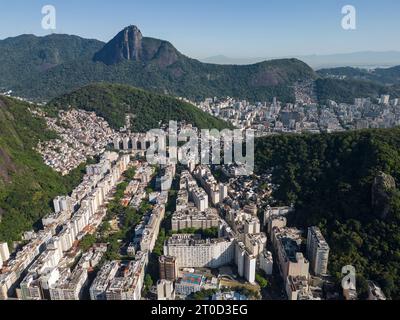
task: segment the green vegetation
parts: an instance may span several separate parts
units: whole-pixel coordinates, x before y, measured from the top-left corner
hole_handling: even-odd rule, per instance
[[[144,37],[141,44],[145,52],[153,52],[156,47],[163,48],[160,54],[137,61],[128,60],[117,63],[108,63],[103,58],[121,58],[121,47],[118,43],[108,46],[105,57],[100,53],[104,47],[104,43],[96,40],[83,39],[75,36],[61,35],[52,35],[44,37],[29,35],[0,40],[0,89],[11,89],[18,95],[41,101],[46,101],[87,85],[100,82],[129,85],[159,93],[185,97],[196,100],[217,96],[227,96],[254,101],[267,101],[275,97],[284,102],[294,102],[293,84],[300,80],[314,80],[321,76],[317,84],[317,91],[322,102],[328,99],[347,103],[355,97],[373,96],[381,92],[389,92],[399,95],[400,73],[400,66],[372,71],[349,67],[318,70],[318,75],[308,65],[296,59],[283,59],[267,61],[251,65],[224,65],[208,64],[186,57],[166,41]],[[346,77],[346,80],[324,79],[331,76]],[[391,87],[382,85],[397,85],[397,87]]]
[[[0,87],[18,86],[22,82],[28,79],[38,78],[50,71],[53,68],[64,63],[70,63],[77,60],[89,60],[97,50],[98,51],[104,44],[100,41],[96,40],[85,39],[75,36],[56,34],[43,37],[37,37],[33,35],[22,35],[14,38],[10,38],[0,41]]]
[[[259,139],[256,144],[256,164],[258,172],[272,171],[273,182],[278,188],[272,193],[277,205],[295,203],[296,213],[288,219],[290,224],[300,227],[319,225],[331,248],[329,267],[330,271],[339,280],[341,276],[341,268],[346,265],[354,265],[359,279],[372,279],[381,285],[388,297],[400,298],[400,289],[395,284],[400,282],[400,192],[391,182],[391,176],[399,186],[400,172],[400,128],[384,130],[372,130],[349,132],[340,134],[302,135],[286,135]],[[381,187],[374,182],[377,177],[382,177],[381,172],[385,173],[386,187]]]
[[[203,112],[191,104],[166,96],[152,93],[124,85],[97,84],[84,87],[76,91],[53,100],[49,105],[50,108],[64,108],[70,106],[90,111],[95,111],[98,115],[103,117],[109,122],[112,127],[117,128],[124,126],[126,114],[135,115],[132,120],[133,126],[133,130],[143,132],[159,127],[160,122],[168,124],[169,120],[182,121],[186,121],[195,125],[200,128],[213,128],[220,129],[232,127],[225,122],[209,115]]]
[[[203,290],[193,293],[189,298],[189,299],[198,300],[210,300],[214,294],[215,294],[219,291],[216,289],[203,289]]]
[[[256,101],[267,101],[276,96],[283,101],[294,101],[293,84],[299,80],[315,79],[316,73],[304,63],[296,59],[285,59],[268,61],[246,66],[205,64],[180,54],[169,42],[143,37],[141,51],[148,52],[153,51],[155,46],[161,46],[160,52],[149,59],[145,57],[140,61],[128,60],[113,64],[93,61],[95,54],[105,45],[99,41],[64,35],[53,35],[41,38],[27,35],[0,41],[0,87],[11,89],[18,95],[41,101],[45,101],[92,83],[103,82],[127,84],[156,92],[196,99],[218,96],[228,96]],[[113,56],[120,56],[121,47],[118,42],[106,55]]]
[[[333,100],[342,103],[354,103],[354,99],[357,98],[367,97],[376,98],[383,94],[389,94],[393,97],[400,97],[400,88],[388,86],[369,81],[350,79],[345,80],[331,79],[317,79],[316,84],[317,96],[320,103],[324,103],[328,100]]]
[[[96,236],[91,234],[88,234],[83,237],[84,238],[80,241],[79,245],[80,249],[84,252],[89,250],[96,242]]]
[[[264,275],[259,272],[257,273],[256,274],[255,279],[258,284],[259,284],[262,289],[267,287],[269,286],[269,282],[268,281],[264,276]]]
[[[208,238],[218,238],[218,227],[211,227],[213,228],[203,229],[189,228],[178,230],[180,231],[174,231],[170,230],[168,233],[169,237],[170,236],[175,233],[176,234],[196,234],[200,235],[203,239]]]
[[[243,295],[249,298],[258,299],[260,296],[259,292],[256,290],[251,289],[244,286],[240,286],[231,288],[229,289],[232,291],[238,292],[241,295]]]
[[[374,70],[368,70],[359,68],[345,67],[325,69],[318,70],[317,73],[323,77],[333,77],[331,76],[340,77],[345,77],[348,79],[358,79],[367,80],[389,85],[396,84],[400,84],[400,66],[396,66],[391,68],[378,68]]]
[[[136,168],[132,167],[133,168],[129,168],[124,174],[124,177],[129,180],[133,180],[135,176],[136,172]]]
[[[163,254],[163,246],[166,239],[167,241],[167,236],[164,228],[161,228],[152,253],[157,256],[157,258]]]
[[[40,155],[34,150],[39,140],[44,141],[56,137],[55,133],[48,131],[44,120],[32,116],[28,109],[31,105],[16,100],[0,96],[0,218],[0,241],[13,241],[20,240],[23,232],[40,226],[39,222],[42,217],[52,211],[52,200],[59,195],[67,194],[80,183],[85,169],[85,164],[74,170],[67,176],[62,176],[44,164]]]
[[[121,259],[120,251],[121,247],[121,242],[130,242],[134,234],[134,229],[141,219],[141,218],[145,212],[140,210],[138,211],[131,207],[125,207],[121,204],[121,200],[124,196],[124,193],[129,183],[128,184],[129,179],[126,177],[131,175],[125,173],[125,181],[121,182],[117,187],[113,198],[109,203],[107,207],[107,215],[104,222],[100,225],[98,241],[109,244],[105,255],[107,260],[116,260]],[[111,231],[111,226],[109,221],[116,218],[119,222],[119,230],[113,233]]]
[[[148,291],[153,285],[153,280],[150,274],[147,273],[145,276],[144,283],[145,290]]]

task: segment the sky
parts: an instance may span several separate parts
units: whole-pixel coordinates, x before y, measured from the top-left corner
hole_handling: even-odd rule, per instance
[[[396,0],[235,0],[106,0],[0,0],[0,39],[25,34],[45,35],[51,33],[65,33],[107,41],[126,26],[134,24],[139,27],[143,35],[170,41],[179,51],[193,58],[204,58],[217,55],[223,55],[234,58],[271,57],[299,55],[346,53],[350,52],[400,50],[398,35],[400,28],[400,1]],[[56,30],[51,31],[42,29],[41,24],[43,16],[41,12],[44,5],[53,5],[56,9]],[[341,23],[343,16],[342,7],[346,5],[353,5],[356,10],[356,30],[344,30]]]

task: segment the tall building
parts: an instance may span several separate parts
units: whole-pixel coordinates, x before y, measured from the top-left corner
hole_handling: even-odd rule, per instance
[[[257,217],[253,217],[249,219],[247,219],[244,223],[244,233],[247,234],[256,234],[260,233],[260,223],[258,218]]]
[[[83,289],[86,284],[88,276],[87,269],[82,268],[78,268],[71,273],[69,269],[65,270],[60,274],[60,278],[49,288],[51,300],[80,300],[82,296]]]
[[[202,212],[193,206],[189,206],[182,210],[175,212],[172,217],[171,222],[171,227],[172,231],[178,231],[184,229],[190,228],[201,229],[208,229],[214,227],[218,227],[220,218],[216,209],[212,208],[208,208]]]
[[[175,298],[175,293],[174,289],[173,282],[168,280],[162,279],[157,282],[157,299],[160,300],[174,300]]]
[[[203,188],[199,187],[196,187],[191,190],[191,194],[193,201],[196,206],[198,210],[203,211],[209,207],[208,201],[208,197],[206,192],[205,192]]]
[[[269,251],[266,250],[262,252],[259,257],[260,263],[260,269],[264,271],[266,275],[272,275],[273,271],[273,260],[272,253]]]
[[[5,241],[4,243],[0,243],[0,262],[3,261],[3,262],[7,261],[10,257],[9,248],[8,250],[8,245]],[[0,265],[2,264],[1,262]]]
[[[233,239],[227,239],[223,238],[202,240],[200,237],[190,234],[175,234],[164,243],[164,255],[167,255],[176,257],[176,262],[177,268],[194,267],[200,268],[202,267],[217,268],[230,263],[234,261],[234,243]]]
[[[382,104],[388,105],[390,100],[390,95],[381,95],[381,98],[380,99]]]
[[[283,278],[286,282],[288,276],[298,277],[296,276],[304,277],[308,278],[309,274],[309,262],[303,255],[300,248],[302,240],[301,239],[301,231],[295,228],[284,228],[280,229],[276,227],[273,230],[273,244],[277,253],[276,257],[278,267]]]
[[[91,300],[140,300],[144,280],[145,266],[145,254],[137,254],[134,261],[112,261],[104,265],[93,282],[90,288],[90,294]]]
[[[173,281],[177,278],[176,257],[168,256],[160,256],[159,259],[159,265],[160,279],[170,280]]]
[[[327,273],[327,269],[330,249],[329,246],[322,235],[321,230],[317,227],[308,227],[307,248],[307,256],[311,264],[311,268],[316,275],[323,275]]]
[[[239,276],[243,277],[248,281],[251,283],[255,283],[256,263],[256,256],[248,252],[244,243],[242,242],[237,242],[235,248],[235,262],[237,266]]]

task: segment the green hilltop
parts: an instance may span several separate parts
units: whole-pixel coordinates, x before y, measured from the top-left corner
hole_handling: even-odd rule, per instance
[[[98,115],[105,118],[114,129],[118,129],[125,125],[125,117],[127,114],[134,115],[131,121],[132,131],[141,132],[145,132],[151,129],[159,128],[160,121],[167,125],[170,120],[189,122],[201,129],[218,129],[231,128],[231,125],[206,113],[189,103],[167,96],[153,93],[125,85],[109,84],[102,83],[89,85],[50,101],[47,107],[53,109],[63,109],[72,107],[94,112]]]

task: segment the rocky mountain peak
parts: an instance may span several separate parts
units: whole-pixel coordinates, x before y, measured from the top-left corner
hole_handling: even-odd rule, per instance
[[[166,66],[175,62],[178,58],[178,54],[176,49],[172,45],[165,41],[151,38],[144,38],[138,26],[132,25],[125,28],[120,32],[98,52],[94,56],[93,60],[102,62],[108,65],[119,63],[126,60],[131,61],[139,61],[145,63],[154,62],[161,66]]]

